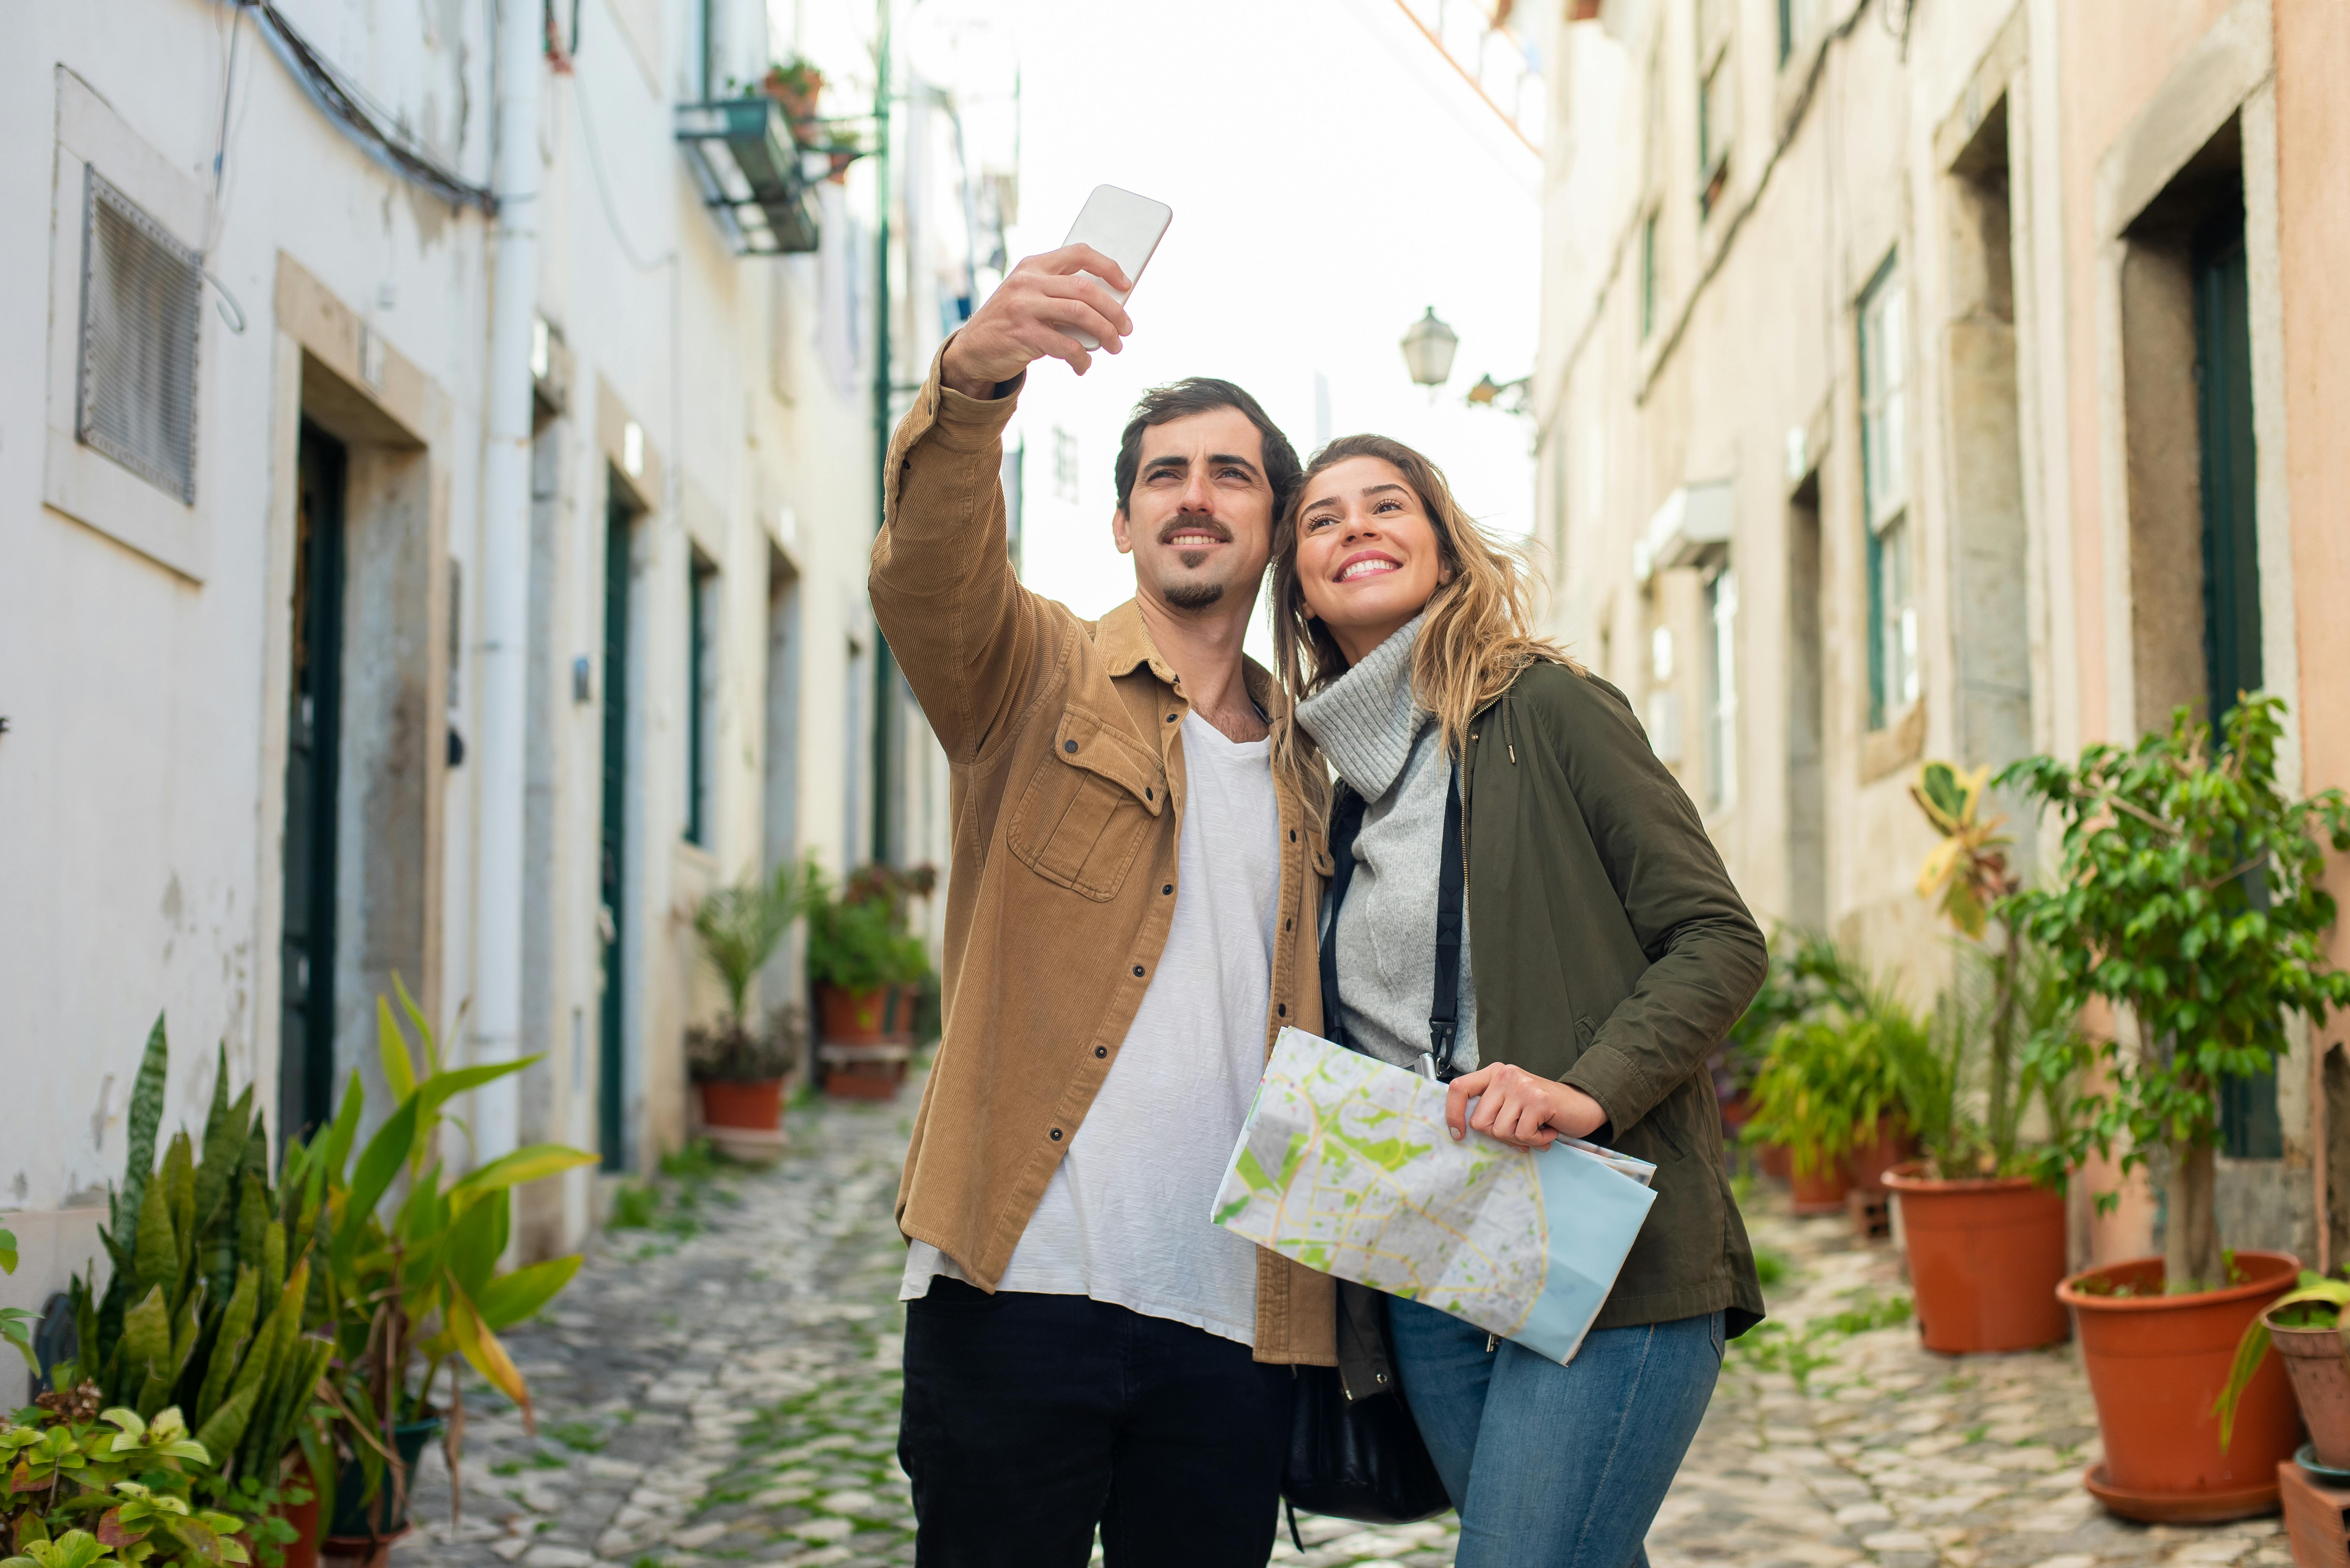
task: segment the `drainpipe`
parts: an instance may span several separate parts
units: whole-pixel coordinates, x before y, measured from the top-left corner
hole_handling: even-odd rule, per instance
[[[479,663],[482,705],[475,757],[478,814],[473,1060],[477,1064],[508,1061],[517,1055],[521,1003],[525,769],[526,676],[534,383],[530,358],[538,268],[538,199],[543,174],[537,145],[543,18],[539,5],[506,0],[497,10],[494,102],[494,186],[498,198],[486,405],[479,604]],[[485,1164],[517,1147],[519,1103],[515,1080],[509,1076],[474,1091],[476,1160]]]
[[[876,56],[878,66],[874,116],[877,127],[876,169],[878,238],[876,248],[877,328],[873,406],[877,535],[884,522],[888,452],[892,431],[891,410],[894,363],[891,341],[890,245],[890,199],[891,30],[893,0],[878,0]],[[896,847],[891,831],[891,795],[898,784],[892,776],[897,677],[890,648],[877,626],[875,633],[871,857],[876,864],[893,864]],[[853,859],[855,846],[846,851]]]

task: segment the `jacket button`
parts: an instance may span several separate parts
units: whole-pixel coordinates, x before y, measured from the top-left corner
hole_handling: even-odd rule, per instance
[[[1074,740],[1070,740],[1064,742],[1064,751],[1074,754],[1078,749],[1078,743]]]
[[[1155,800],[1155,794],[1153,790],[1149,787],[1146,787],[1146,801]]]
[[[1175,890],[1171,883],[1163,885],[1162,889],[1162,895],[1167,896],[1171,896]]]
[[[1170,723],[1178,722],[1180,714],[1175,713],[1170,713],[1167,717],[1167,722]]]
[[[1285,1003],[1277,1004],[1277,1015],[1286,1017],[1286,1007]]]
[[[1296,834],[1294,829],[1289,831],[1288,836],[1289,841],[1294,843],[1296,839]]]
[[[1284,918],[1284,928],[1285,931],[1293,929],[1294,923],[1294,919]]]
[[[1095,1054],[1097,1058],[1106,1058],[1107,1054],[1107,1047],[1097,1045]]]
[[[1063,1137],[1063,1131],[1057,1127],[1051,1129],[1050,1135],[1052,1141],[1061,1141]]]
[[[1145,973],[1145,968],[1141,965],[1135,965],[1132,971],[1133,975],[1137,977],[1142,977]]]

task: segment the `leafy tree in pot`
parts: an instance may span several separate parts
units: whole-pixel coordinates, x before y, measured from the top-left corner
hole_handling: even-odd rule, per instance
[[[2124,1141],[2123,1169],[2145,1164],[2150,1149],[2167,1148],[2170,1169],[2165,1262],[2166,1293],[2180,1294],[2223,1286],[2229,1272],[2214,1206],[2214,1152],[2221,1135],[2217,1088],[2223,1076],[2270,1073],[2285,1044],[2285,1014],[2296,1011],[2318,1025],[2327,1011],[2350,1005],[2350,975],[2330,967],[2320,941],[2335,919],[2336,901],[2319,886],[2325,845],[2350,850],[2350,803],[2338,789],[2295,800],[2278,789],[2275,763],[2284,706],[2280,698],[2246,694],[2225,718],[2223,749],[2214,755],[2210,727],[2178,709],[2168,731],[2147,735],[2134,747],[2092,744],[2074,765],[2041,755],[2015,763],[2000,775],[2057,812],[2063,823],[2061,870],[2055,886],[2017,892],[2004,906],[2006,917],[2056,956],[2064,998],[2074,1012],[2101,998],[2134,1023],[2136,1041],[2106,1040],[2093,1048],[2108,1064],[2108,1085],[2084,1097],[2084,1115],[2067,1131],[2067,1154],[2075,1161]]]
[[[751,1024],[748,1000],[751,986],[805,909],[820,874],[812,860],[799,866],[780,866],[767,877],[754,876],[707,895],[695,910],[692,924],[706,961],[718,976],[729,998],[727,1012],[713,1024],[690,1027],[685,1043],[689,1074],[695,1081],[764,1082],[788,1076],[806,1033],[803,1015],[792,1005],[773,1010],[764,1033]]]

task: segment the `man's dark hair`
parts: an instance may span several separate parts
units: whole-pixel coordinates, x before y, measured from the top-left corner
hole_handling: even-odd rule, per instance
[[[1139,472],[1142,435],[1147,429],[1224,407],[1237,410],[1255,426],[1262,437],[1263,466],[1273,494],[1273,518],[1279,519],[1303,476],[1302,464],[1290,441],[1251,395],[1234,384],[1220,379],[1195,377],[1144,392],[1123,432],[1115,472],[1119,510],[1125,511]]]

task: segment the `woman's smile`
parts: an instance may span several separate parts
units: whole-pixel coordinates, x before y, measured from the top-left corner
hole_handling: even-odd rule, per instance
[[[1382,551],[1366,550],[1350,555],[1342,564],[1334,579],[1343,583],[1400,570],[1401,563],[1394,556]]]

